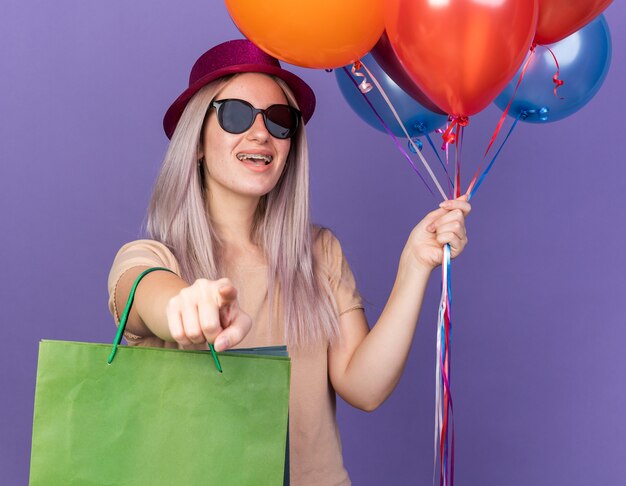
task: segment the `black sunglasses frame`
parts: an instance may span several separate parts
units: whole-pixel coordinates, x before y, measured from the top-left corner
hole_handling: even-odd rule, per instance
[[[262,114],[264,123],[267,130],[274,138],[281,139],[289,139],[295,134],[300,124],[302,117],[301,111],[289,105],[281,104],[272,105],[265,109],[256,108],[248,102],[240,99],[224,99],[211,101],[207,110],[207,117],[211,109],[215,108],[219,125],[226,132],[234,134],[241,134],[248,130],[254,123],[258,114]],[[221,108],[224,104],[230,102],[238,102],[250,108],[251,112],[251,116],[248,124],[240,130],[230,130],[225,128]],[[288,108],[295,123],[293,127],[281,127],[283,130],[288,129],[287,133],[284,137],[281,133],[276,133],[272,125],[268,125],[268,111],[275,107],[283,107]],[[270,118],[269,122],[275,125],[280,126]]]

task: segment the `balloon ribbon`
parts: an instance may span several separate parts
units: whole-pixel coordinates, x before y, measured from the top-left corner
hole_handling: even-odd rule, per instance
[[[356,77],[361,77],[363,78],[361,82],[358,86],[360,92],[364,94],[372,90],[372,86],[367,80],[363,73],[358,72],[362,65],[361,61],[357,61],[353,65],[351,69],[352,74]]]
[[[417,167],[415,165],[410,157],[402,147],[397,139],[364,92],[360,88],[355,79],[351,76],[349,71],[344,66],[343,68],[344,72],[352,82],[359,90],[361,94],[374,113],[393,140],[397,147],[407,160],[415,172],[420,178],[430,193],[434,195],[433,191],[429,186]],[[357,74],[364,76],[361,72]],[[366,81],[364,79],[361,84]]]
[[[437,459],[439,457],[439,486],[453,486],[454,478],[454,426],[453,405],[451,393],[451,346],[452,332],[451,309],[452,298],[450,272],[450,246],[445,244],[442,265],[442,291],[439,309],[437,337],[435,428],[434,449],[433,482],[434,484]],[[447,159],[449,145],[455,144],[456,165],[454,189],[455,198],[460,196],[460,170],[464,130],[468,123],[467,116],[450,116],[450,123],[446,129],[441,131]],[[479,167],[471,182],[467,192],[469,200],[480,186],[492,167],[520,118],[526,115],[523,111],[518,116],[488,166],[481,174]],[[483,157],[483,161],[488,154],[500,131],[535,50],[534,44],[530,49],[530,54],[525,62],[512,97],[498,123]]]
[[[494,164],[500,153],[520,119],[524,119],[529,114],[523,110],[516,118],[498,149],[489,164],[485,169],[477,180],[476,179],[477,175],[474,176],[474,179],[467,192],[468,194],[468,202],[472,198],[474,194],[478,189],[489,172]]]
[[[442,291],[438,316],[436,370],[436,393],[433,480],[435,482],[437,458],[439,456],[439,486],[453,486],[454,478],[454,428],[453,405],[450,386],[451,378],[451,346],[452,332],[451,309],[452,298],[450,274],[450,247],[447,243],[443,249],[442,276]]]
[[[548,50],[552,56],[554,60],[556,67],[557,71],[552,78],[554,84],[555,84],[553,92],[555,97],[558,97],[560,100],[565,98],[557,96],[557,89],[564,84],[563,80],[559,79],[560,73],[560,67],[556,56],[552,50],[548,46],[543,46]]]
[[[439,319],[437,343],[436,382],[435,442],[434,470],[438,456],[440,464],[440,486],[453,486],[454,476],[454,431],[453,408],[450,385],[451,353],[451,283],[449,278],[450,272],[450,245],[445,245],[443,254],[442,273],[442,294],[439,311]],[[457,141],[455,187],[456,196],[460,197],[460,160],[463,138],[463,129],[468,123],[467,117],[455,117],[444,135],[446,154],[448,145]],[[369,90],[362,87],[366,81],[362,82],[360,87],[344,66],[344,71],[350,78],[354,85],[358,88],[368,104],[406,158],[425,184],[426,183],[408,155],[402,148],[391,131],[365,94]],[[379,90],[411,143],[412,141],[393,106],[380,85],[366,66],[360,62],[353,65],[352,73],[356,75],[356,70],[363,67]],[[447,198],[434,175],[418,149],[416,147],[417,152],[443,197]],[[452,131],[456,126],[456,132]],[[432,146],[432,141],[428,138]]]
[[[506,117],[514,100],[520,85],[535,53],[536,45],[533,44],[530,48],[530,53],[525,62],[521,71],[513,93],[510,100],[502,114],[485,152],[483,160],[479,165],[469,185],[467,192],[469,199],[474,194],[477,187],[475,189],[474,187],[481,171],[481,167],[501,130]],[[490,163],[488,168],[484,171],[480,182],[486,176],[511,132],[517,123],[517,119],[509,133],[500,147],[496,155]],[[519,119],[523,112],[516,118]]]
[[[515,88],[510,100],[501,117],[498,123],[486,150],[483,158],[483,162],[489,152],[499,133],[506,117],[514,100],[520,85],[529,66],[532,58],[535,53],[536,46],[532,45],[530,49],[530,53],[525,62],[519,77]]]
[[[457,116],[451,115],[450,118],[451,123],[448,126],[444,132],[443,130],[442,136],[444,144],[455,144],[459,136],[453,131],[455,127],[458,129],[458,126],[464,127],[468,125],[470,119],[466,116]]]
[[[452,198],[452,191],[451,187],[452,183],[450,176],[447,170],[446,166],[440,156],[428,132],[424,132],[426,138],[432,150],[435,154],[446,175],[446,178],[448,186],[448,192]]]
[[[401,128],[405,134],[409,142],[414,149],[419,158],[432,180],[444,200],[448,199],[438,180],[435,176],[430,166],[419,149],[415,144],[409,135],[392,103],[384,90],[376,78],[363,62],[359,61],[360,64],[370,77],[373,83],[375,84],[381,95],[389,107]],[[373,105],[367,100],[371,107],[373,108]]]

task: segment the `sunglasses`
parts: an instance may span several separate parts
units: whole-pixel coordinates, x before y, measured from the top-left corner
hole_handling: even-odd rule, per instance
[[[240,134],[248,130],[253,124],[258,114],[261,113],[267,130],[272,136],[278,139],[287,139],[293,136],[298,128],[301,117],[300,111],[288,105],[278,104],[272,105],[265,109],[256,108],[246,101],[238,99],[224,99],[211,102],[208,109],[215,108],[219,124],[222,129],[229,133],[236,134]]]

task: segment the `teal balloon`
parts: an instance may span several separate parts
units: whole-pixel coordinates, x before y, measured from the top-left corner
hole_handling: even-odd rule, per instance
[[[447,120],[447,116],[435,113],[429,110],[415,100],[397,85],[376,62],[370,53],[362,58],[363,64],[370,70],[387,95],[407,130],[408,134],[412,138],[431,132],[443,126]],[[382,132],[387,133],[383,125],[358,89],[350,79],[351,76],[358,85],[364,78],[355,76],[351,72],[352,64],[346,67],[350,75],[340,68],[334,70],[337,82],[341,92],[347,102],[352,109],[361,119],[374,128]],[[389,128],[396,137],[406,137],[391,110],[363,67],[358,71],[365,75],[365,79],[373,86],[366,96]]]
[[[523,112],[521,120],[533,123],[543,123],[557,121],[569,116],[576,112],[589,102],[598,91],[605,80],[610,64],[612,49],[610,33],[605,17],[601,15],[593,21],[575,33],[556,43],[547,46],[552,50],[560,66],[559,78],[564,84],[558,88],[555,97],[553,77],[557,70],[553,55],[542,46],[538,46],[521,83],[508,114],[516,118]],[[501,110],[505,109],[513,95],[519,76],[519,72],[516,76],[496,99],[495,103]]]

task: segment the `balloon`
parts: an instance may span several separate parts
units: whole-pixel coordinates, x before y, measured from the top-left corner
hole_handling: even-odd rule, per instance
[[[611,56],[611,41],[607,23],[601,14],[596,20],[559,42],[549,46],[554,53],[560,65],[560,79],[565,83],[558,89],[555,97],[553,77],[557,70],[554,59],[547,49],[538,45],[509,111],[510,115],[516,117],[523,111],[530,112],[529,116],[521,120],[536,123],[552,122],[567,117],[582,108],[597,92],[603,83],[609,68]],[[494,101],[501,110],[505,109],[513,95],[517,80],[517,76]]]
[[[225,0],[226,5],[233,20],[241,32],[263,50],[277,58],[298,66],[314,68],[336,68],[354,62],[371,50],[381,36],[384,29],[384,8],[382,0],[311,0],[305,1],[283,0]]]
[[[538,44],[550,44],[561,40],[580,29],[600,14],[613,0],[539,0],[539,14],[535,38],[534,42]]]
[[[405,71],[397,57],[390,43],[385,31],[371,52],[372,55],[378,64],[393,81],[404,91],[426,108],[431,111],[437,113],[444,114],[444,112],[431,101],[422,91]]]
[[[399,87],[382,69],[376,62],[370,53],[362,58],[362,62],[370,71],[383,88],[407,130],[411,138],[430,132],[444,125],[447,120],[447,116],[431,112],[415,100]],[[360,118],[373,127],[386,133],[385,129],[359,90],[350,79],[351,76],[358,85],[363,79],[347,73],[342,69],[336,69],[335,74],[340,89],[347,102]],[[406,137],[389,107],[376,87],[365,94],[395,136],[400,137]],[[369,83],[374,84],[364,68],[359,71],[365,75]],[[352,65],[349,65],[345,67],[350,71]]]
[[[388,0],[385,16],[385,27],[391,43],[405,70],[428,98],[447,113],[457,116],[469,116],[482,110],[492,101],[511,79],[521,64],[530,46],[535,31],[537,15],[537,0]]]

